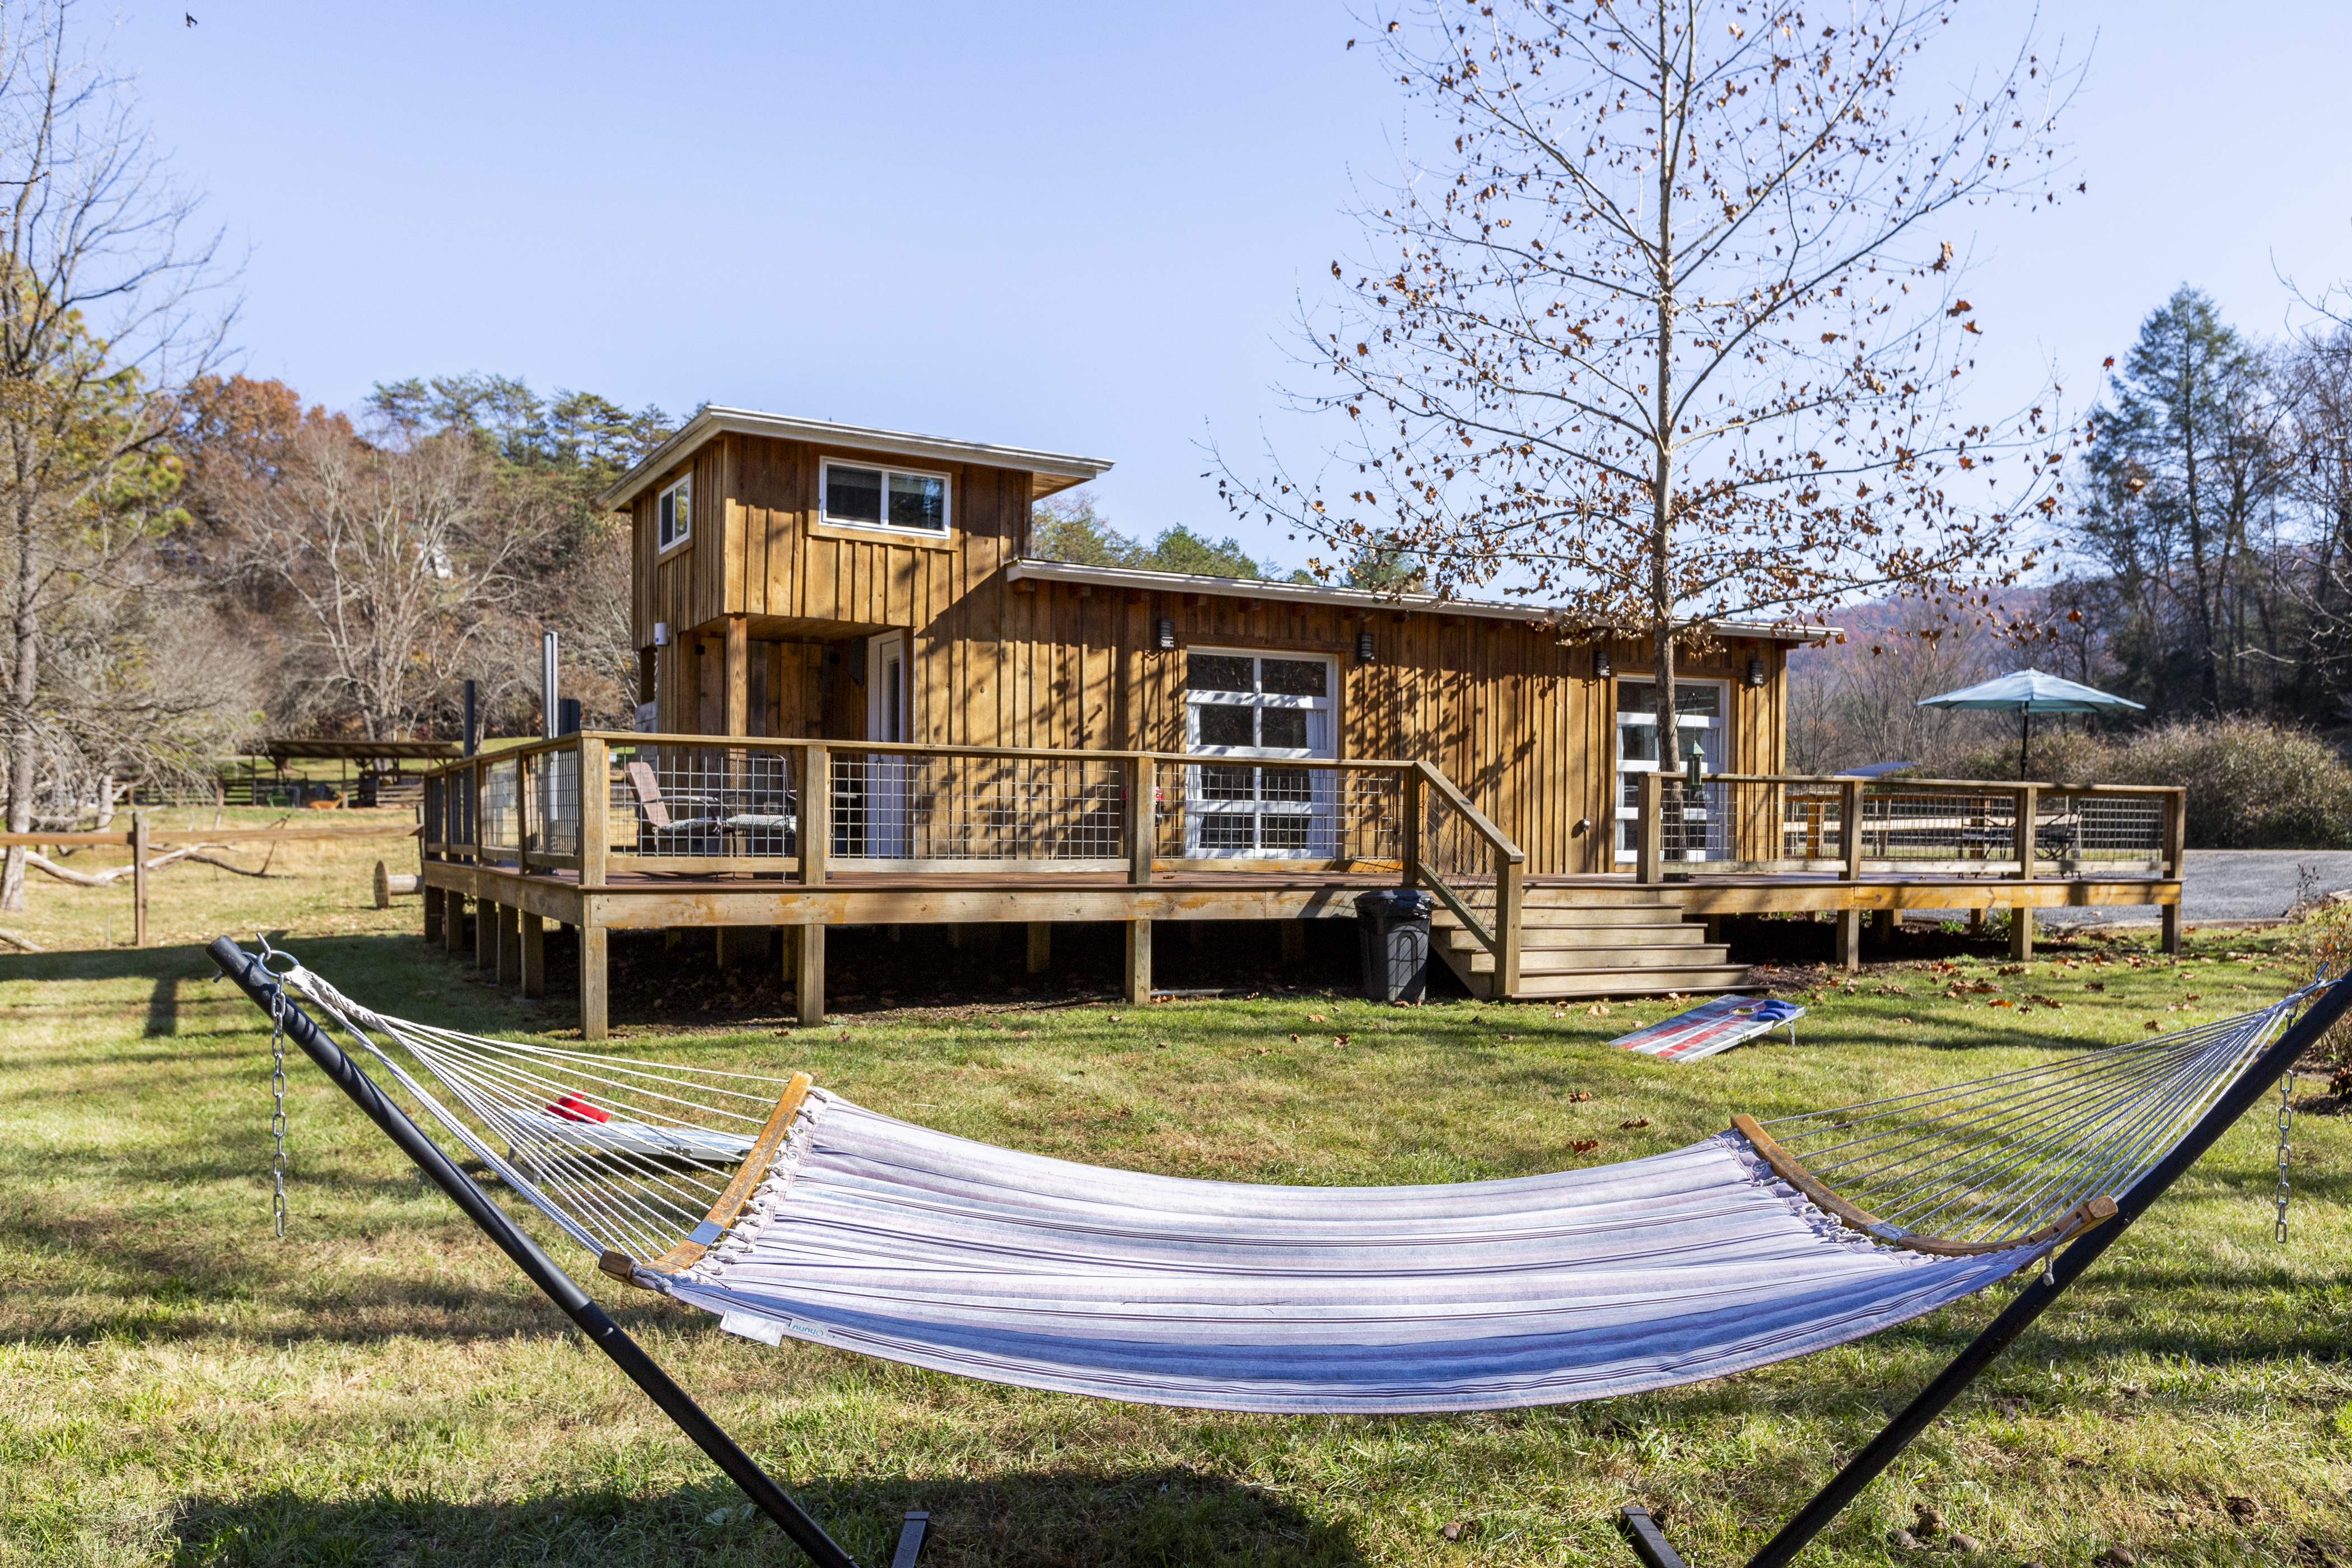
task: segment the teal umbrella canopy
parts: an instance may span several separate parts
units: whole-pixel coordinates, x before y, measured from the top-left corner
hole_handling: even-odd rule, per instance
[[[2041,713],[2092,712],[2116,709],[2141,710],[2144,705],[2029,668],[1954,692],[1921,700],[1916,706],[1947,709]]]
[[[1965,689],[1919,700],[1916,706],[1943,709],[2018,712],[2022,716],[2018,775],[2021,781],[2026,775],[2032,714],[2090,712],[2122,709],[2142,710],[2143,705],[2031,668]]]

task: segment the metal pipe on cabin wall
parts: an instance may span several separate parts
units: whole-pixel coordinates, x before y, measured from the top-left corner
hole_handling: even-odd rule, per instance
[[[560,726],[558,677],[558,633],[547,630],[542,637],[542,739],[551,740],[557,737]]]

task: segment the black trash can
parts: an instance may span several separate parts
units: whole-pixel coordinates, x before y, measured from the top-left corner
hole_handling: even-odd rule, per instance
[[[1355,900],[1362,963],[1362,983],[1365,998],[1373,1002],[1420,1001],[1426,988],[1433,900],[1427,893],[1409,889],[1385,889],[1360,894]]]

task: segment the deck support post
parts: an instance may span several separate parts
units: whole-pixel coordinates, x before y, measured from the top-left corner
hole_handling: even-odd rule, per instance
[[[1278,922],[1280,937],[1280,955],[1283,962],[1294,963],[1303,961],[1306,956],[1306,923],[1300,920],[1289,920]]]
[[[1417,763],[1403,770],[1402,777],[1403,816],[1401,851],[1402,868],[1401,885],[1408,889],[1419,886],[1422,880],[1422,826],[1424,809],[1423,784],[1421,770],[1425,764]],[[1286,926],[1284,957],[1291,957],[1287,926]],[[1299,954],[1303,955],[1303,931]]]
[[[501,985],[520,979],[520,946],[519,907],[499,903],[497,908],[495,959],[493,975],[495,983]]]
[[[1123,977],[1123,992],[1126,1002],[1133,1005],[1149,1005],[1151,994],[1152,921],[1148,919],[1132,919],[1126,921],[1125,961]]]
[[[1654,772],[1639,774],[1637,789],[1636,881],[1646,886],[1663,881],[1662,819],[1664,775]]]
[[[2185,854],[2186,788],[2177,788],[2166,791],[2163,830],[2163,866],[2166,878],[2177,883],[2182,875]],[[2178,901],[2160,906],[2162,952],[2177,956],[2181,949],[2181,913]]]
[[[794,984],[797,1022],[803,1026],[819,1026],[824,1023],[824,961],[826,928],[819,923],[798,926],[794,952]]]
[[[1127,826],[1130,883],[1139,885],[1150,883],[1156,842],[1156,770],[1154,761],[1149,756],[1129,757],[1126,762]]]
[[[1850,973],[1858,971],[1861,966],[1860,954],[1863,911],[1856,908],[1845,908],[1837,911],[1837,961],[1839,967]]]
[[[475,928],[475,968],[495,973],[497,963],[499,906],[494,900],[478,897]]]
[[[443,907],[443,940],[446,952],[453,957],[463,951],[466,913],[466,898],[453,888],[442,890]]]
[[[429,944],[444,941],[444,890],[420,882],[424,917],[423,939]]]
[[[596,921],[596,911],[583,900],[583,917],[579,927],[581,1023],[583,1041],[600,1041],[607,1037],[609,931]]]
[[[526,910],[518,912],[520,943],[520,993],[525,998],[536,998],[545,994],[544,923],[539,914]]]
[[[579,837],[580,886],[584,889],[606,886],[610,847],[608,755],[607,744],[603,739],[583,736],[579,742]]]
[[[1499,999],[1509,999],[1520,992],[1523,925],[1523,861],[1505,858],[1497,868],[1495,915],[1496,945],[1494,994]]]
[[[1898,912],[1891,906],[1875,910],[1873,914],[1874,939],[1881,944],[1891,943],[1898,928]]]
[[[2179,955],[2181,950],[2181,912],[2179,903],[2160,905],[2161,950],[2168,955]]]
[[[1859,883],[1862,874],[1864,835],[1864,782],[1859,780],[1845,780],[1841,785],[1841,836],[1843,853],[1842,878],[1847,883]]]
[[[1981,936],[1986,929],[1988,911],[1984,906],[1978,906],[1969,910],[1969,929],[1972,936]]]
[[[832,836],[829,753],[824,745],[811,745],[804,749],[797,838],[802,884],[814,887],[824,883]]]
[[[1045,973],[1050,966],[1053,926],[1049,921],[1032,921],[1027,923],[1026,972],[1032,974]]]

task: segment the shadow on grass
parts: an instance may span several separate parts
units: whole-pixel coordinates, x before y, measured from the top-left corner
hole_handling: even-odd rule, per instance
[[[1322,1523],[1263,1491],[1181,1468],[1128,1472],[1058,1470],[988,1481],[886,1479],[795,1485],[793,1496],[862,1563],[887,1563],[904,1510],[922,1508],[932,1515],[923,1559],[927,1568],[1095,1568],[1108,1564],[1349,1568],[1367,1563],[1346,1527]],[[716,1484],[645,1495],[609,1489],[547,1493],[520,1502],[457,1503],[393,1493],[325,1502],[281,1489],[234,1500],[198,1496],[182,1500],[167,1527],[174,1568],[274,1564],[412,1564],[439,1568],[525,1562],[617,1568],[691,1563],[704,1568],[807,1561],[733,1489]]]

